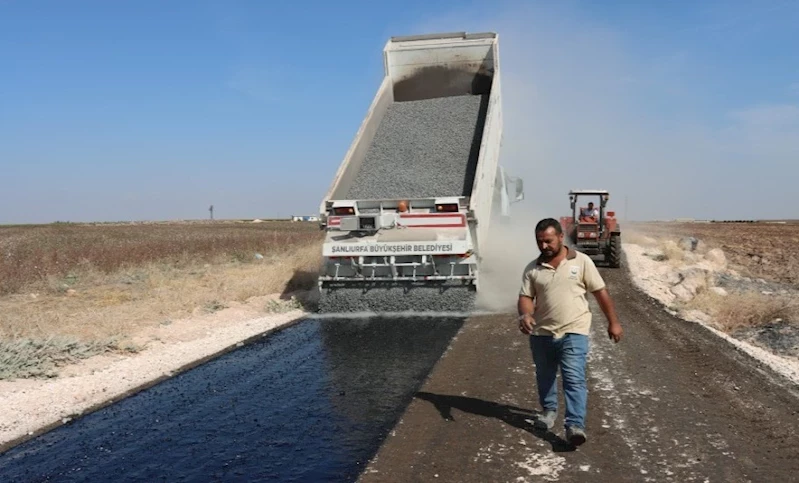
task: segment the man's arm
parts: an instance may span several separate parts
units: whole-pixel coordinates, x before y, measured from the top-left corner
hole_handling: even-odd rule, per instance
[[[534,300],[530,297],[521,294],[518,299],[517,308],[519,316],[519,328],[521,332],[530,335],[532,332],[535,322],[532,314],[534,313],[535,305]]]
[[[623,330],[617,316],[614,304],[606,288],[603,288],[592,293],[600,306],[608,321],[608,334],[610,339],[617,343],[620,341],[623,335]]]

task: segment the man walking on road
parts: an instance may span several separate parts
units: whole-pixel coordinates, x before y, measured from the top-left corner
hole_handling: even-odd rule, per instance
[[[549,218],[540,221],[535,228],[536,241],[542,255],[525,267],[518,301],[519,325],[521,332],[530,336],[530,344],[535,365],[538,393],[542,411],[535,422],[535,428],[551,429],[554,425],[558,409],[558,401],[556,381],[558,368],[560,367],[566,406],[565,417],[566,439],[576,447],[586,442],[585,424],[587,397],[586,360],[589,349],[589,336],[592,316],[585,294],[591,291],[609,322],[607,331],[610,339],[616,343],[621,340],[623,332],[604,282],[593,261],[586,255],[565,246],[562,228],[557,220]]]

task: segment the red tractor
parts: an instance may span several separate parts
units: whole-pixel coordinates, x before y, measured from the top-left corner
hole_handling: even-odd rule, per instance
[[[615,216],[615,212],[605,210],[609,197],[608,191],[600,190],[573,190],[569,192],[572,215],[560,219],[568,245],[590,256],[601,255],[606,263],[610,266],[616,268],[620,267],[622,252],[620,227]],[[580,197],[597,199],[600,204],[596,207],[592,201],[583,206],[578,206],[578,201]]]

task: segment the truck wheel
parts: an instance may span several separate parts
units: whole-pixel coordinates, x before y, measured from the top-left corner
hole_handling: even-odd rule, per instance
[[[609,259],[609,263],[611,267],[615,268],[619,268],[621,264],[622,251],[620,235],[616,234],[612,234],[610,238]]]

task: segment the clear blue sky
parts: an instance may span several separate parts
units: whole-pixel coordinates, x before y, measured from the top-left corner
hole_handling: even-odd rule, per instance
[[[388,36],[454,30],[499,32],[502,62],[505,133],[502,162],[526,180],[528,199],[518,208],[541,215],[558,215],[569,209],[565,193],[571,188],[608,188],[614,193],[618,211],[623,214],[622,198],[629,198],[630,218],[798,218],[799,140],[799,3],[790,1],[634,2],[439,2],[408,0],[399,8],[396,2],[138,1],[69,1],[0,0],[0,223],[204,218],[211,203],[219,219],[314,214],[382,78],[382,49]]]

